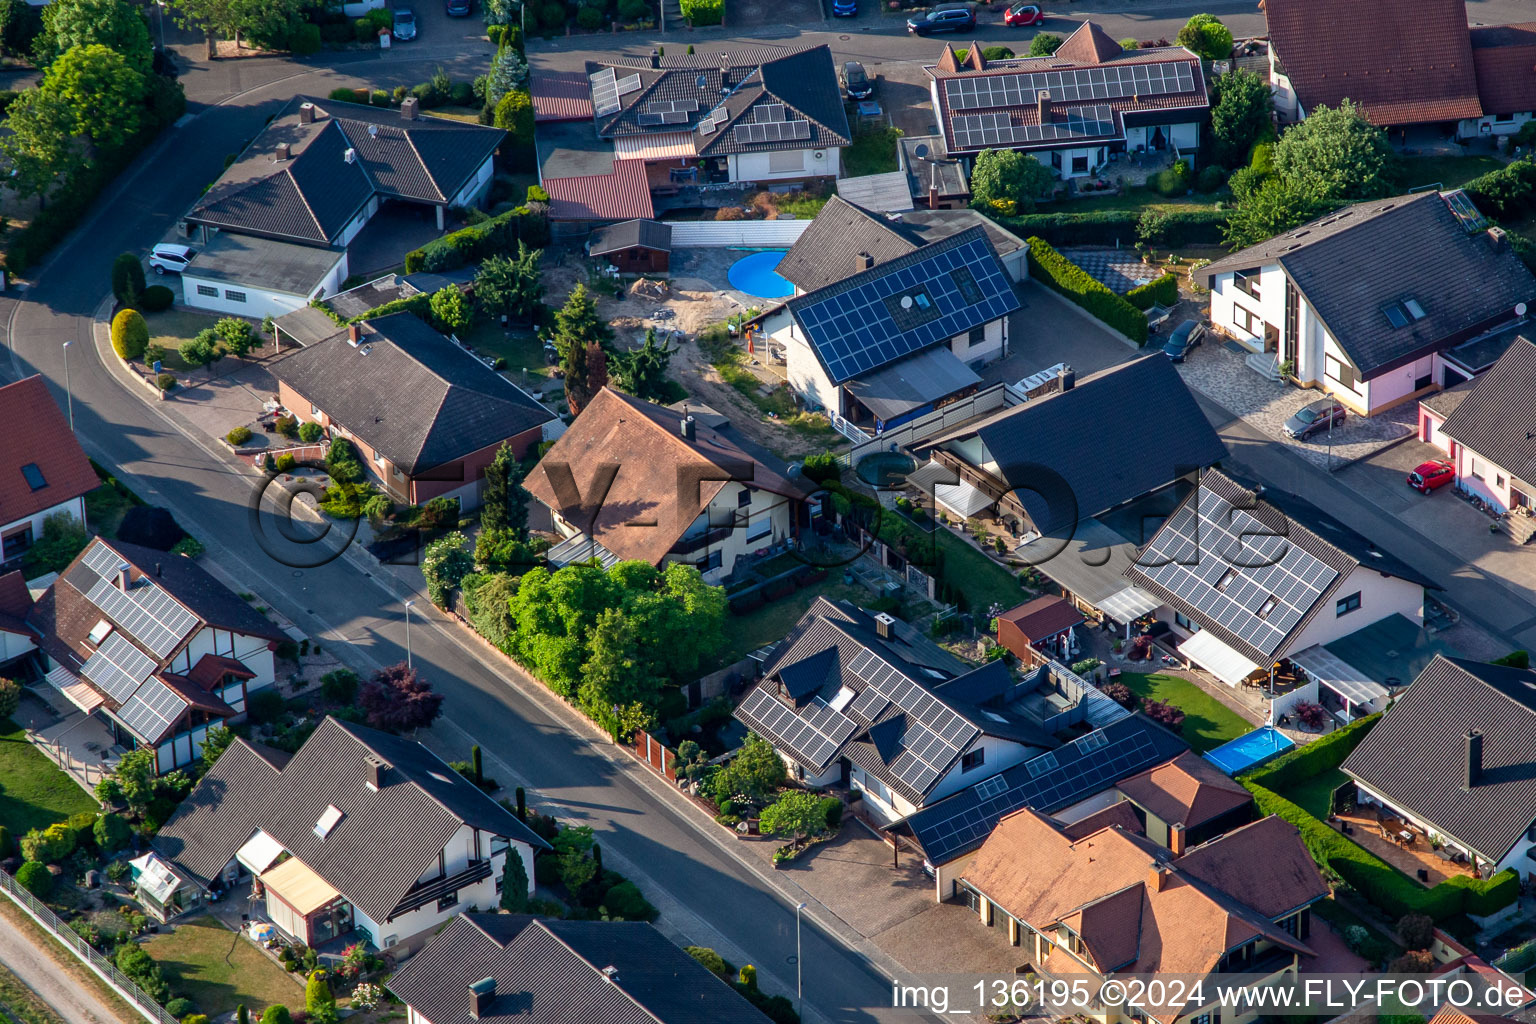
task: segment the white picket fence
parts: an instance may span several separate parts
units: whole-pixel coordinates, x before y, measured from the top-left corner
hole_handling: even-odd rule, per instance
[[[673,248],[698,247],[746,247],[776,248],[791,246],[811,224],[811,220],[789,220],[778,219],[753,221],[670,221]]]

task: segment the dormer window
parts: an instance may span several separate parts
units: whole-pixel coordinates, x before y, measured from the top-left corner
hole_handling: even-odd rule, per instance
[[[34,463],[28,463],[20,468],[31,491],[37,491],[47,486],[47,482],[39,466]]]
[[[103,619],[98,621],[88,634],[88,638],[91,644],[98,646],[105,640],[112,630],[111,624],[107,620]]]
[[[314,833],[322,839],[326,838],[330,832],[343,817],[343,812],[331,804],[317,821],[314,827]]]
[[[1236,577],[1235,570],[1229,568],[1215,584],[1215,588],[1220,592],[1224,592]]]
[[[1270,596],[1261,604],[1256,613],[1257,617],[1264,620],[1274,609],[1277,605],[1278,601],[1276,597]]]

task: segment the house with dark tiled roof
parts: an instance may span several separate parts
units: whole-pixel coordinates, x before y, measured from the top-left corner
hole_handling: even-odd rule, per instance
[[[154,750],[158,770],[165,773],[196,761],[209,729],[241,719],[250,693],[275,684],[274,648],[288,635],[187,557],[96,537],[24,613],[44,658],[47,682],[84,713],[102,719],[122,748]]]
[[[0,388],[0,416],[8,426],[4,460],[0,465],[0,565],[14,568],[32,545],[41,538],[47,518],[63,513],[84,526],[86,522],[84,495],[100,484],[63,411],[50,393],[43,376],[34,375]]]
[[[398,109],[298,96],[277,114],[182,219],[204,245],[183,275],[185,302],[197,308],[258,318],[288,312],[323,294],[334,293],[349,275],[348,248],[380,209],[418,209],[443,230],[448,209],[480,206],[490,190],[494,155],[506,134],[500,129],[422,114],[415,98],[407,98]]]
[[[1437,656],[1400,696],[1340,766],[1356,784],[1361,802],[1378,806],[1384,814],[1406,822],[1470,861],[1484,877],[1509,868],[1524,878],[1536,873],[1536,698],[1536,671]]]
[[[764,1024],[766,1017],[729,986],[646,922],[570,921],[523,916],[467,913],[456,918],[388,980],[388,989],[407,1005],[410,1024],[569,1024],[580,1021],[607,1024]]]
[[[1465,379],[1486,361],[1469,351],[1469,343],[1523,320],[1536,293],[1536,279],[1512,249],[1501,229],[1490,228],[1465,193],[1430,191],[1353,204],[1215,261],[1197,272],[1210,289],[1210,320],[1217,328],[1251,350],[1254,368],[1272,374],[1283,364],[1299,383],[1327,392],[1356,414],[1373,415]]]
[[[344,437],[354,445],[371,478],[399,503],[420,504],[441,496],[457,500],[463,509],[479,505],[485,470],[504,443],[521,458],[541,441],[555,437],[561,427],[558,417],[498,372],[411,313],[404,312],[334,330],[330,336],[284,358],[273,367],[281,403],[302,422],[318,422],[331,438]]]
[[[535,853],[550,846],[511,813],[421,743],[327,716],[290,759],[235,738],[152,840],[153,879],[167,871],[175,881],[156,888],[170,898],[149,901],[168,916],[201,904],[209,893],[239,890],[257,919],[268,921],[289,939],[314,948],[359,933],[375,948],[405,953],[466,908],[498,905],[508,857],[521,857],[531,895]]]
[[[1464,137],[1513,134],[1536,114],[1536,21],[1498,26],[1475,26],[1469,30],[1476,81],[1483,116],[1462,121],[1459,134]]]
[[[1050,56],[988,60],[974,41],[962,61],[948,44],[936,64],[924,67],[947,156],[969,160],[985,149],[1010,149],[1032,154],[1062,180],[1098,174],[1116,153],[1173,153],[1193,166],[1210,103],[1200,57],[1182,47],[1157,47],[1126,51],[1092,20],[1086,21]]]
[[[963,901],[1004,941],[1019,948],[1027,972],[1090,991],[1114,977],[1163,975],[1216,980],[1223,974],[1275,976],[1313,960],[1311,905],[1330,894],[1295,827],[1273,815],[1176,854],[1121,823],[1108,821],[1098,831],[1068,830],[1036,810],[1024,809],[1003,818],[956,884]],[[1140,1014],[1160,1024],[1242,1018],[1245,1010],[1218,1003],[1214,986],[1200,986],[1209,1001],[1202,1005],[1146,1005]]]

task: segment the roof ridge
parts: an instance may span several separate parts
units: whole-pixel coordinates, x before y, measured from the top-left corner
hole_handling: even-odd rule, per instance
[[[534,921],[543,932],[565,949],[581,963],[587,965],[597,976],[609,981],[616,990],[630,1003],[657,1024],[667,1023],[650,1011],[635,995],[625,989],[579,952],[554,930],[535,917]],[[517,938],[521,938],[527,930],[519,931]]]
[[[399,130],[416,158],[422,172],[439,198],[447,203],[449,197],[444,194],[435,177],[431,172],[414,141],[411,131],[401,126]],[[368,173],[365,166],[364,170],[371,183],[375,185],[375,191],[378,191],[377,185],[373,180],[372,175]]]

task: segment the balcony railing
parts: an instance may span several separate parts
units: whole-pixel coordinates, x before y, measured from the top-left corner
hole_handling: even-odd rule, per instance
[[[470,861],[466,868],[454,874],[424,883],[419,883],[411,889],[386,920],[391,920],[441,899],[452,893],[477,883],[491,876],[492,868],[489,860]]]

